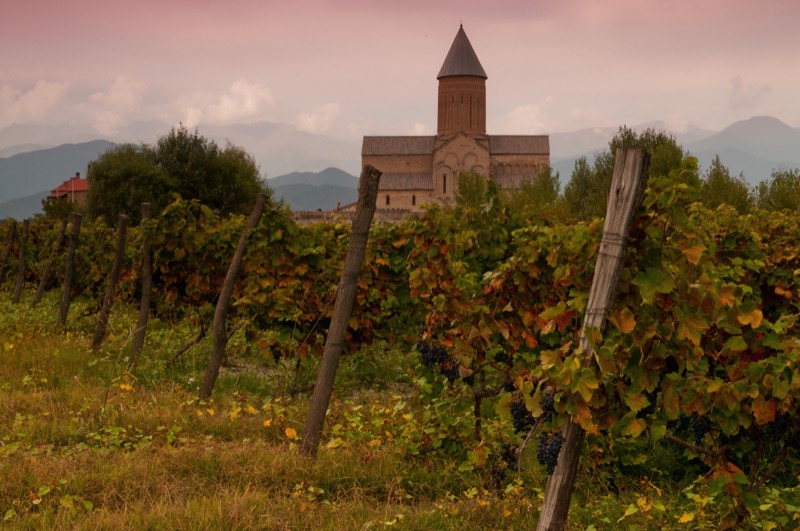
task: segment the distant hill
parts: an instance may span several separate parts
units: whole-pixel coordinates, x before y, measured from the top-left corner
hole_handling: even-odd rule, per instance
[[[358,178],[344,171],[337,168],[329,167],[322,171],[318,172],[294,172],[274,178],[268,179],[267,183],[274,189],[281,186],[303,184],[315,186],[324,185],[335,185],[350,188],[357,188],[358,184]]]
[[[85,176],[88,164],[114,144],[104,140],[97,140],[80,144],[67,144],[52,148],[17,154],[6,158],[0,158],[0,203],[37,194],[46,191],[48,192],[78,172]]]
[[[0,203],[0,219],[11,218],[20,220],[32,217],[33,215],[42,211],[42,201],[50,192],[46,191]]]
[[[754,117],[748,120],[736,122],[718,133],[684,147],[697,157],[702,169],[707,169],[715,156],[719,155],[722,162],[734,176],[742,173],[751,185],[769,179],[773,170],[800,168],[800,132],[777,119],[770,117]]]
[[[276,199],[283,199],[294,211],[334,210],[338,205],[344,205],[356,201],[357,195],[358,178],[337,168],[328,168],[320,172],[295,172],[270,179],[266,182],[274,192]]]
[[[718,155],[731,174],[737,176],[743,174],[748,183],[752,186],[769,179],[773,171],[800,168],[800,131],[772,117],[755,117],[750,119],[737,122],[717,133],[691,128],[686,133],[675,135],[679,143],[692,155],[698,158],[701,174],[708,170],[714,158]],[[576,160],[581,156],[585,156],[590,165],[598,151],[606,149],[616,129],[605,128],[579,131],[574,133],[557,133],[551,136],[552,168],[560,173],[562,187],[568,183]],[[634,127],[639,132],[646,126],[666,130],[657,123]],[[596,147],[591,150],[579,151],[591,146],[594,141]]]
[[[222,148],[229,142],[244,149],[251,154],[259,165],[261,172],[269,177],[300,170],[319,171],[332,166],[355,172],[360,169],[360,139],[344,139],[301,131],[292,125],[262,121],[250,123],[238,123],[223,125],[201,124],[197,126],[199,134],[216,142]],[[89,124],[73,124],[67,123],[44,126],[25,124],[13,124],[0,128],[0,157],[69,143],[76,144],[83,143],[100,138],[114,143],[153,144],[160,138],[168,134],[174,124],[151,121],[134,121],[123,125],[112,133],[102,135]]]

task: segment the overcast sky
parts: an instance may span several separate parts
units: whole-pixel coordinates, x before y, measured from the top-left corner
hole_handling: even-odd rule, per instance
[[[150,119],[193,126],[262,120],[294,124],[302,130],[355,139],[365,134],[433,134],[436,126],[436,76],[461,22],[487,74],[488,128],[489,134],[536,134],[664,120],[673,131],[682,132],[689,124],[715,130],[755,115],[771,115],[800,128],[800,3],[796,0],[350,0],[73,0],[0,0],[0,128],[15,123],[93,123],[99,134],[110,134],[127,121]]]

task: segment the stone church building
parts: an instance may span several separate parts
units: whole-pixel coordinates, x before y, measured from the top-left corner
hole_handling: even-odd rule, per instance
[[[488,135],[486,131],[486,74],[462,26],[459,29],[438,75],[438,124],[436,136],[364,136],[362,147],[362,165],[371,164],[382,172],[377,205],[378,209],[405,209],[416,211],[423,205],[434,201],[445,202],[454,198],[459,173],[473,171],[488,176],[503,188],[517,187],[522,180],[533,178],[540,167],[550,165],[549,137],[545,135]]]

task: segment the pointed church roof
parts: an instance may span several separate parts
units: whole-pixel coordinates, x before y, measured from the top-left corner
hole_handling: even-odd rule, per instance
[[[463,29],[463,24],[459,29],[437,77],[437,79],[450,76],[473,76],[477,77],[488,78],[472,46]]]

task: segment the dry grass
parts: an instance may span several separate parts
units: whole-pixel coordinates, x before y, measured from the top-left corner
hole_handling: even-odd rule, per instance
[[[112,339],[99,356],[88,350],[93,318],[75,318],[66,335],[57,332],[46,304],[32,311],[24,303],[16,306],[0,303],[5,316],[0,319],[0,471],[4,486],[0,491],[1,526],[17,529],[218,529],[353,529],[394,526],[419,529],[474,528],[513,528],[531,520],[535,512],[524,490],[503,499],[481,488],[481,476],[459,472],[457,463],[444,459],[407,458],[389,445],[379,446],[348,439],[335,448],[322,449],[316,462],[300,457],[285,428],[301,429],[306,399],[278,400],[253,391],[253,379],[234,372],[221,377],[221,389],[212,401],[198,402],[191,381],[201,363],[187,354],[183,367],[169,374],[161,365],[178,343],[151,346],[149,357],[135,377],[125,371],[126,333],[112,317]],[[375,398],[374,393],[359,393],[361,403]]]
[[[197,382],[204,367],[209,345],[200,345],[185,355],[177,368],[165,370],[163,362],[195,333],[189,326],[172,327],[155,322],[142,363],[134,376],[125,371],[130,332],[123,323],[136,321],[131,311],[112,315],[110,339],[100,354],[89,352],[94,317],[81,318],[78,304],[66,335],[55,330],[53,299],[31,311],[25,302],[12,307],[0,291],[0,529],[373,529],[392,527],[403,529],[531,529],[538,516],[545,476],[535,463],[509,481],[501,493],[484,487],[489,471],[460,472],[458,460],[442,455],[422,457],[405,456],[398,441],[384,435],[388,428],[402,433],[401,417],[389,407],[407,400],[410,410],[420,407],[400,384],[378,391],[365,382],[362,363],[379,363],[366,358],[343,364],[336,390],[343,395],[332,402],[328,433],[335,423],[340,427],[337,444],[322,448],[316,462],[300,457],[290,430],[301,431],[308,397],[282,395],[293,377],[290,362],[279,366],[254,357],[238,361],[247,369],[222,373],[212,401],[196,400]],[[572,529],[672,529],[683,509],[675,500],[681,490],[633,480],[615,492],[587,466],[582,473],[571,511]],[[369,366],[370,377],[392,382],[404,369],[398,356],[388,366]],[[633,506],[639,512],[623,516]]]

